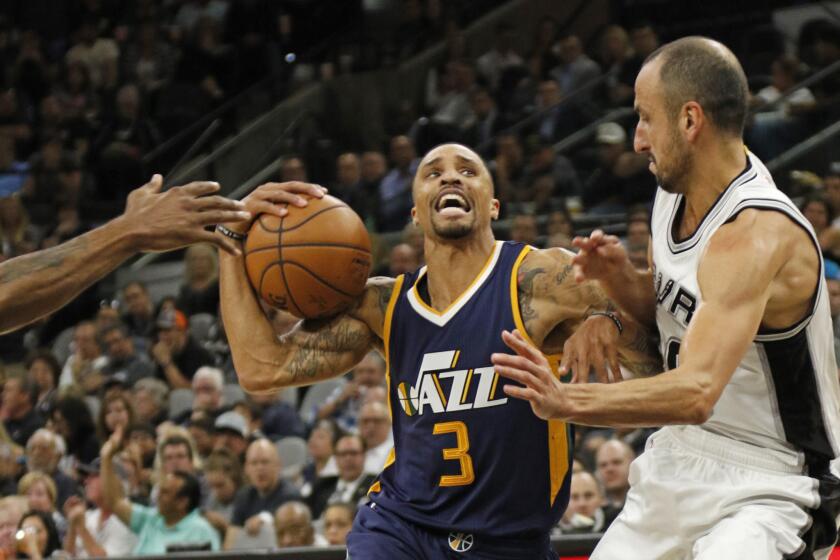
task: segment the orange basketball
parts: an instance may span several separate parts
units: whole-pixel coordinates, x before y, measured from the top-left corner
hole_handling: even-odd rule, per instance
[[[286,310],[300,318],[316,318],[332,316],[347,308],[363,292],[371,267],[371,244],[365,225],[356,213],[342,201],[328,195],[320,199],[310,199],[306,207],[287,206],[288,213],[284,218],[262,213],[252,225],[244,247],[246,269],[251,284],[264,301],[275,307]]]

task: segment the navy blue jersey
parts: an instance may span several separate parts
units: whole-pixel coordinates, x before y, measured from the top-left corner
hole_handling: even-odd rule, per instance
[[[516,271],[530,248],[518,243],[497,241],[492,256],[469,288],[445,312],[437,312],[424,302],[416,286],[424,281],[425,269],[398,277],[386,314],[384,336],[388,373],[388,396],[393,422],[394,450],[371,493],[372,501],[410,521],[430,528],[503,537],[545,536],[560,517],[568,502],[571,456],[570,430],[564,422],[539,420],[525,401],[507,397],[501,388],[509,381],[495,374],[490,354],[512,352],[501,339],[502,330],[523,329],[518,307]]]

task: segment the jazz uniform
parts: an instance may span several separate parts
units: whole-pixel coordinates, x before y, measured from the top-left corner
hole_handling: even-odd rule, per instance
[[[826,558],[837,536],[837,516],[840,511],[840,483],[831,466],[840,449],[840,399],[827,292],[820,259],[819,279],[808,314],[798,323],[783,331],[759,330],[708,419],[701,426],[674,426],[661,429],[649,439],[646,450],[630,467],[631,488],[624,509],[599,544],[592,558],[665,559]],[[819,244],[810,225],[789,198],[777,189],[766,167],[751,153],[746,168],[721,194],[690,238],[675,240],[676,225],[684,203],[683,195],[658,190],[652,218],[654,279],[657,296],[656,318],[667,369],[673,369],[679,362],[680,343],[702,299],[696,274],[705,249],[716,230],[749,208],[782,213],[808,233],[819,253]],[[726,329],[726,316],[721,316],[719,328]]]
[[[518,243],[497,241],[489,260],[467,291],[441,313],[430,307],[424,268],[398,278],[386,312],[384,341],[388,368],[388,396],[393,421],[394,449],[370,494],[371,503],[360,511],[348,540],[348,557],[354,560],[379,560],[462,558],[541,560],[554,557],[548,535],[568,503],[571,457],[570,427],[559,421],[543,421],[536,417],[527,402],[506,397],[502,389],[506,381],[495,373],[490,357],[495,352],[511,353],[500,337],[503,330],[524,329],[518,307],[516,272],[530,248]]]

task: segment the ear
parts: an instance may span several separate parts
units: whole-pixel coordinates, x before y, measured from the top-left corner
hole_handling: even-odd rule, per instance
[[[417,212],[416,207],[412,207],[411,212],[411,216],[413,223],[415,226],[419,226],[419,222],[417,218]]]
[[[691,142],[695,141],[700,131],[705,125],[705,115],[703,109],[697,102],[689,101],[683,107],[680,124],[682,132],[684,133],[687,141]]]
[[[491,201],[490,215],[492,220],[497,220],[499,216],[500,207],[500,203],[498,199],[493,198]]]

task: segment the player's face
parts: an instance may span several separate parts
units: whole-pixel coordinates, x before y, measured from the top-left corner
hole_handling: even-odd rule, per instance
[[[655,60],[643,67],[637,78],[635,88],[636,97],[634,106],[639,118],[634,139],[634,151],[648,155],[650,161],[649,168],[656,178],[659,186],[668,192],[680,192],[686,176],[691,167],[691,156],[686,142],[679,133],[677,126],[677,116],[669,114],[665,102],[665,96],[660,83],[659,72],[660,62]]]
[[[466,238],[476,232],[489,227],[490,221],[498,217],[499,202],[492,197],[492,180],[480,157],[471,150],[458,144],[447,144],[431,150],[422,160],[414,180],[413,191],[415,205],[411,214],[427,235],[433,238],[454,240]]]

